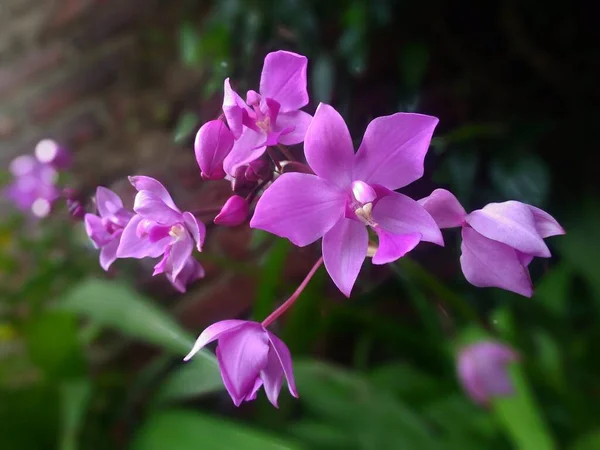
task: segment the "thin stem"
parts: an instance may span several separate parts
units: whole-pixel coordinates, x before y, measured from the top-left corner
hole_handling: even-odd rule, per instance
[[[262,326],[266,327],[276,320],[290,308],[303,291],[316,272],[323,262],[323,257],[321,256],[314,265],[309,272],[305,278],[292,295],[262,322]]]
[[[280,163],[277,159],[273,153],[272,149],[269,147],[267,147],[267,153],[270,158],[275,165],[278,171],[281,172],[282,168]]]
[[[284,156],[290,161],[296,161],[296,160],[291,153],[286,147],[281,144],[277,144],[278,149],[279,149]]]
[[[266,179],[268,180],[264,180],[253,189],[245,198],[248,204],[251,204],[254,199],[258,193],[265,185],[271,181],[270,179]]]

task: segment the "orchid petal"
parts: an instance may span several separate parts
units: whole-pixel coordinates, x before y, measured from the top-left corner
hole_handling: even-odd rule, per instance
[[[344,214],[345,200],[344,194],[326,181],[314,175],[298,173],[288,173],[280,176],[263,194],[256,206],[254,215],[250,222],[251,228],[258,228],[288,239],[297,246],[303,247],[317,240],[333,227],[340,217]]]
[[[246,127],[243,131],[240,136],[235,142],[231,151],[225,158],[223,163],[223,167],[226,173],[234,178],[236,169],[240,166],[246,165],[260,157],[264,152],[266,148],[265,144],[266,140],[266,136],[251,129]]]
[[[515,201],[509,201],[501,203],[490,203],[483,208],[472,212],[466,218],[467,223],[478,232],[489,239],[501,242],[521,252],[540,257],[551,257],[550,252],[536,228],[536,222],[532,211],[528,205]]]
[[[98,186],[96,192],[96,202],[99,213],[101,217],[109,217],[117,213],[121,209],[123,208],[123,203],[119,196],[111,190],[101,186]]]
[[[356,156],[353,178],[361,180],[371,184],[379,184],[391,190],[395,190],[407,185],[420,178],[424,171],[424,159],[430,144],[433,132],[438,122],[437,118],[428,115],[405,113],[398,113],[393,115],[376,118],[368,126]]]
[[[441,246],[444,245],[443,238],[440,230],[435,221],[431,216],[419,203],[408,197],[402,194],[390,191],[387,196],[381,198],[373,208],[373,219],[385,230],[390,233],[395,234],[420,233],[423,241],[431,242]]]
[[[111,236],[106,229],[105,225],[100,217],[89,213],[84,216],[84,221],[86,233],[96,248],[99,248],[105,245],[111,238]]]
[[[171,237],[166,238],[160,241],[154,243],[150,242],[148,238],[142,238],[138,236],[138,227],[142,221],[146,219],[139,215],[135,215],[124,229],[121,238],[117,253],[117,258],[135,258],[139,259],[147,257],[155,258],[163,254],[167,245],[169,244]]]
[[[374,229],[379,237],[379,246],[375,254],[372,259],[372,263],[376,265],[380,265],[392,262],[402,257],[416,247],[422,238],[421,233],[395,234],[389,233],[379,226]]]
[[[324,264],[329,274],[336,285],[346,297],[350,297],[351,291],[360,271],[363,262],[366,257],[368,245],[368,234],[365,225],[358,221],[350,219],[343,218],[330,230],[323,236],[322,248],[322,252],[324,260]]]
[[[543,238],[545,238],[557,235],[562,235],[566,233],[564,229],[560,225],[552,216],[539,208],[531,205],[527,205],[533,215],[535,222],[536,229],[539,235]]]
[[[291,355],[288,348],[283,341],[282,341],[275,335],[267,330],[268,338],[271,344],[271,348],[275,353],[278,358],[286,378],[290,394],[298,399],[298,393],[296,388]]]
[[[433,218],[440,228],[449,228],[461,226],[464,223],[467,213],[454,195],[445,189],[436,189],[428,196],[418,201]]]
[[[205,276],[205,271],[198,261],[194,257],[189,257],[184,267],[176,279],[174,278],[171,273],[166,273],[166,276],[176,290],[182,293],[186,293],[187,285]]]
[[[184,212],[182,216],[187,229],[190,233],[196,245],[197,250],[200,252],[202,251],[202,247],[205,239],[206,231],[206,226],[193,215],[189,212]]]
[[[100,266],[106,271],[108,271],[113,262],[117,259],[117,250],[119,246],[120,242],[119,236],[115,236],[112,241],[105,245],[100,251]]]
[[[279,136],[279,142],[284,145],[294,145],[303,142],[308,128],[313,118],[311,115],[302,111],[290,111],[292,112],[280,113],[277,118],[276,123],[277,129],[285,129],[292,128],[291,132]]]
[[[310,166],[317,175],[343,188],[347,187],[352,181],[352,174],[354,159],[354,151],[349,131],[342,117],[334,108],[321,102],[318,107],[306,133],[304,146],[306,159]]]
[[[273,348],[270,348],[267,359],[267,363],[263,370],[261,371],[260,376],[264,384],[264,388],[268,399],[272,405],[278,408],[278,397],[283,383],[284,373],[282,366],[277,354]]]
[[[238,329],[240,327],[249,323],[248,321],[240,320],[223,320],[215,323],[207,327],[199,336],[195,342],[190,352],[184,357],[184,361],[188,361],[201,349],[208,344],[219,338],[224,333]]]
[[[269,350],[268,338],[262,327],[256,323],[246,322],[246,325],[220,336],[218,347],[220,356],[219,363],[223,378],[228,378],[228,390],[236,406],[252,391],[257,377],[266,366]]]
[[[256,399],[259,390],[263,385],[263,381],[260,377],[255,380],[255,384],[254,386],[250,392],[244,399],[244,401],[252,401]]]
[[[199,130],[196,136],[194,147],[196,159],[204,179],[222,179],[224,175],[222,165],[225,158],[229,153],[233,147],[234,141],[234,136],[224,123],[220,120],[213,120],[204,124]]]
[[[138,192],[144,190],[152,192],[156,196],[162,200],[168,207],[178,212],[180,212],[171,197],[164,185],[157,180],[153,178],[145,176],[130,176],[129,179],[130,182]]]
[[[306,57],[298,54],[286,51],[276,51],[268,54],[265,58],[260,83],[260,92],[261,96],[276,100],[281,106],[281,112],[287,112],[296,110],[308,104],[309,99],[307,89],[307,69],[308,61]]]
[[[190,258],[194,247],[192,240],[188,235],[172,244],[170,258],[172,276],[175,280],[184,268],[188,259]]]
[[[229,78],[226,78],[224,82],[224,96],[222,108],[229,127],[235,139],[238,139],[242,133],[244,112],[247,107],[241,97],[231,87]]]
[[[172,225],[182,220],[182,216],[180,212],[171,208],[158,196],[151,191],[143,190],[136,195],[133,208],[136,213],[161,225]]]
[[[503,243],[489,239],[471,228],[465,227],[462,231],[463,242],[461,248],[462,253],[460,259],[462,270],[468,282],[478,287],[497,287],[523,295],[527,297],[532,297],[533,289],[529,273],[519,260],[516,250]]]

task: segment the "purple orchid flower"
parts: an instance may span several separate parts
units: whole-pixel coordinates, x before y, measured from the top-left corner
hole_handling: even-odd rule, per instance
[[[117,258],[143,258],[147,257],[156,258],[162,255],[162,258],[156,266],[153,275],[165,273],[174,280],[180,280],[179,276],[187,265],[195,244],[197,251],[201,251],[205,235],[205,225],[200,222],[189,212],[181,212],[174,203],[166,188],[158,181],[152,178],[144,176],[129,177],[131,183],[138,191],[134,203],[134,210],[136,214],[124,229],[117,252]]]
[[[402,194],[393,191],[408,184],[422,176],[425,155],[438,119],[427,115],[399,113],[375,119],[369,124],[358,152],[354,153],[349,132],[340,114],[329,105],[320,104],[305,136],[305,156],[315,175],[302,173],[286,173],[280,176],[265,192],[258,202],[250,226],[287,238],[297,246],[306,246],[323,236],[322,249],[325,266],[336,285],[348,297],[368,251],[368,226],[379,236],[379,247],[372,260],[373,264],[385,264],[400,258],[415,247],[421,240],[443,245],[441,232],[430,214],[417,202]]]
[[[240,320],[225,320],[214,324],[205,329],[198,338],[190,352],[183,360],[188,361],[202,348],[209,343],[218,339],[218,344],[216,352],[219,365],[224,384],[235,405],[239,406],[243,401],[250,401],[256,398],[258,391],[262,385],[270,402],[276,407],[284,376],[287,381],[289,391],[294,397],[298,398],[293,372],[291,355],[286,345],[276,336],[265,328],[259,323]]]
[[[474,402],[486,406],[493,397],[511,396],[514,392],[514,388],[510,379],[507,366],[511,363],[519,359],[518,354],[510,348],[502,344],[491,341],[482,341],[471,345],[461,350],[458,358],[457,369],[459,379],[464,389]]]
[[[117,259],[117,251],[123,231],[133,216],[133,213],[124,208],[121,198],[115,193],[109,189],[99,186],[96,192],[96,203],[99,215],[91,214],[85,214],[84,219],[86,232],[96,248],[100,248],[100,265],[106,271],[108,271],[113,262]]]
[[[307,58],[292,52],[278,51],[267,54],[261,76],[259,93],[252,90],[248,91],[245,102],[231,87],[228,78],[224,83],[224,92],[223,111],[230,129],[236,139],[233,148],[224,161],[224,169],[229,176],[234,177],[237,168],[257,159],[263,154],[267,146],[273,146],[278,144],[293,145],[302,142],[312,117],[299,109],[308,104],[309,99],[307,89]]]
[[[30,212],[35,216],[39,218],[47,216],[51,211],[53,202],[61,195],[57,187],[58,175],[57,171],[49,165],[41,162],[32,156],[26,155],[15,158],[11,163],[9,169],[14,179],[12,183],[5,189],[4,194],[16,207],[23,211]]]
[[[213,120],[204,124],[199,130],[196,136],[194,148],[197,161],[200,168],[202,178],[206,180],[215,180],[222,179],[226,176],[223,167],[223,162],[225,158],[229,153],[234,145],[234,136],[222,120]]]
[[[176,290],[181,293],[185,293],[188,285],[205,276],[205,271],[201,265],[194,257],[190,256],[178,276],[174,278],[171,273],[166,273],[166,276],[169,281]]]
[[[461,266],[466,279],[472,284],[478,287],[497,287],[529,297],[533,295],[533,287],[527,267],[534,257],[549,258],[551,254],[543,239],[551,236],[565,234],[564,230],[554,218],[539,208],[516,201],[509,201],[501,203],[490,203],[483,208],[467,214],[454,195],[443,189],[436,189],[431,195],[419,201],[433,217],[441,228],[462,227]]]

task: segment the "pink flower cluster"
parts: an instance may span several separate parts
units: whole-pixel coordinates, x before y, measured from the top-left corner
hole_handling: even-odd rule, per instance
[[[224,80],[224,96],[221,116],[204,124],[197,133],[194,150],[203,180],[228,180],[233,192],[214,219],[217,225],[234,226],[249,222],[250,227],[267,231],[303,247],[321,239],[322,256],[293,295],[261,323],[227,319],[210,326],[201,334],[185,360],[210,343],[218,339],[217,356],[224,384],[236,405],[254,399],[262,386],[275,407],[285,377],[291,394],[297,396],[289,350],[267,327],[290,308],[322,263],[338,289],[349,298],[367,256],[376,266],[395,262],[424,242],[444,246],[441,228],[462,227],[461,266],[466,279],[475,286],[501,288],[529,297],[534,292],[527,267],[534,257],[551,257],[544,238],[565,233],[555,219],[541,209],[515,201],[490,204],[468,214],[449,191],[438,189],[419,202],[397,191],[422,177],[424,162],[438,119],[424,114],[400,113],[376,118],[368,125],[356,152],[344,118],[330,105],[319,104],[313,116],[301,110],[310,102],[307,90],[307,57],[281,50],[266,55],[258,91],[248,90],[244,100],[232,87],[229,79]],[[161,182],[145,176],[133,176],[129,180],[137,191],[132,212],[126,209],[118,195],[100,186],[95,194],[98,213],[85,215],[85,228],[94,245],[100,249],[100,264],[106,271],[117,258],[159,258],[153,275],[164,273],[177,290],[184,292],[188,284],[204,276],[204,271],[193,255],[194,249],[201,252],[205,237],[205,225],[189,212],[181,212]],[[489,345],[466,352],[460,363],[460,376],[475,398],[483,402],[488,395],[509,390],[499,367],[513,358],[513,354]],[[484,375],[487,369],[480,362],[491,354],[495,373],[488,387]],[[297,161],[288,146],[303,143],[304,160]]]
[[[49,139],[44,139],[36,145],[34,155],[23,155],[16,158],[10,164],[10,170],[13,180],[5,190],[4,194],[17,208],[38,218],[46,217],[51,212],[53,204],[61,195],[58,185],[59,171],[70,167],[71,160],[69,152],[54,141]]]

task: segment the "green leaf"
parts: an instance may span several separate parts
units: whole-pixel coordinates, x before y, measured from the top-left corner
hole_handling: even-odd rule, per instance
[[[163,403],[195,397],[214,392],[220,391],[224,389],[222,379],[217,365],[215,361],[202,358],[194,358],[188,362],[183,364],[179,367],[163,381],[154,399],[154,402]]]
[[[200,34],[193,24],[187,22],[182,24],[179,30],[179,40],[180,56],[185,65],[196,66],[201,62],[201,55],[202,53],[201,48],[202,42]]]
[[[302,448],[295,443],[285,440],[274,435],[223,419],[183,410],[172,410],[158,413],[150,417],[139,431],[130,448],[134,450],[163,450],[167,449],[188,450],[196,450],[200,448],[214,450],[224,449],[247,450],[298,450]]]
[[[60,395],[62,423],[60,450],[76,450],[78,447],[78,439],[79,435],[89,403],[91,395],[91,384],[89,380],[85,379],[75,379],[63,383],[60,387]]]
[[[285,262],[291,247],[288,239],[277,239],[264,257],[264,262],[261,264],[262,270],[256,296],[256,300],[253,311],[253,315],[256,321],[264,320],[271,311],[277,299],[277,293],[283,282],[283,272],[285,268]]]
[[[26,341],[30,357],[37,366],[45,372],[48,377],[55,378],[70,377],[82,373],[85,365],[78,338],[77,318],[72,314],[64,312],[51,311],[35,317],[27,324],[25,332]]]
[[[317,57],[312,69],[312,97],[318,102],[330,103],[332,96],[334,80],[335,80],[335,69],[332,57],[325,53],[322,53]]]
[[[576,439],[574,443],[570,447],[569,445],[569,450],[596,450],[600,449],[600,430],[596,430],[587,434]]]
[[[531,392],[522,368],[519,364],[514,364],[508,368],[515,391],[514,395],[507,397],[498,397],[492,400],[493,410],[498,422],[504,429],[516,448],[524,450],[551,450],[557,448],[544,421],[540,409],[536,403]]]
[[[534,299],[538,301],[540,305],[547,309],[558,316],[564,316],[567,310],[568,302],[568,293],[570,284],[573,278],[572,267],[566,263],[562,262],[550,270],[537,284],[534,296]]]
[[[400,65],[400,70],[404,84],[408,91],[412,92],[417,90],[421,84],[429,62],[429,53],[427,48],[425,45],[418,43],[411,43],[404,47],[401,54]]]
[[[198,116],[194,113],[190,112],[185,112],[179,119],[175,128],[173,138],[176,143],[180,143],[184,141],[189,137],[197,130],[200,120]]]
[[[492,182],[495,188],[507,198],[517,200],[538,206],[543,207],[547,199],[549,193],[550,183],[550,172],[544,160],[537,156],[533,155],[526,155],[513,162],[507,162],[503,160],[496,160],[492,162],[490,169],[490,174]]]
[[[59,304],[60,308],[80,314],[95,322],[107,327],[113,328],[126,335],[180,354],[186,354],[192,347],[194,340],[192,336],[178,325],[170,316],[155,305],[148,299],[120,282],[95,279],[88,279],[69,291]],[[214,360],[207,352],[201,353],[195,357],[203,357]]]

